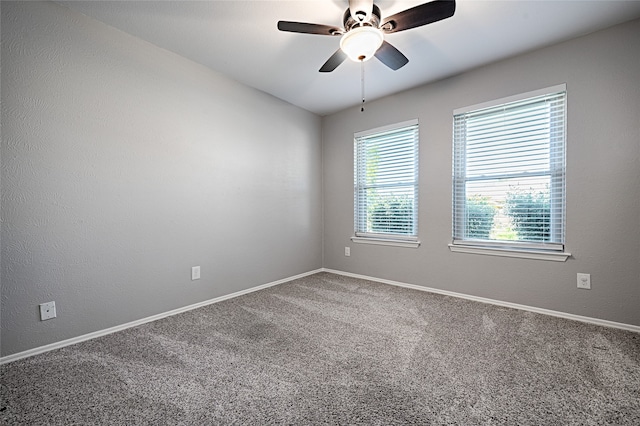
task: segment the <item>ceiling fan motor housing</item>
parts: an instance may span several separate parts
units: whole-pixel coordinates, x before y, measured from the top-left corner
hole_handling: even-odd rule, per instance
[[[347,8],[343,16],[343,23],[345,31],[347,32],[356,27],[363,26],[370,26],[378,29],[381,19],[381,12],[378,6],[374,4],[372,10],[371,18],[367,21],[358,21],[352,17],[351,12],[349,8]],[[365,14],[357,13],[357,16],[362,16],[364,20]]]

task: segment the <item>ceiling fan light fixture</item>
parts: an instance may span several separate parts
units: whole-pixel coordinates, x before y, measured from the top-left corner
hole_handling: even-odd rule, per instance
[[[354,28],[343,35],[340,41],[340,47],[345,54],[353,61],[366,61],[370,59],[380,47],[382,45],[384,37],[382,32],[377,28],[369,26],[360,26],[355,28]]]

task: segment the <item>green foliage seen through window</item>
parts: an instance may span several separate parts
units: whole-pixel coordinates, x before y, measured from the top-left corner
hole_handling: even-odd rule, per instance
[[[467,238],[476,239],[489,239],[489,235],[493,227],[495,215],[497,211],[496,207],[492,205],[488,197],[483,197],[475,196],[467,199],[467,227],[466,225]]]
[[[533,191],[526,192],[522,191],[516,191],[507,193],[505,208],[506,214],[510,217],[512,225],[518,236],[518,240],[529,241],[543,242],[551,240],[551,229],[550,222],[551,210],[550,206],[549,193],[541,191],[537,193]]]

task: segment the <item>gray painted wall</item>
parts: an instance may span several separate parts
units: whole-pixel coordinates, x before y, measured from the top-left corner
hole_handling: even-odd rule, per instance
[[[125,323],[315,269],[321,268],[321,118],[272,97],[234,82],[203,67],[53,3],[2,2],[2,351],[3,356]],[[58,318],[39,322],[38,303],[56,301]],[[190,281],[190,267],[201,265],[202,280]]]
[[[363,114],[355,107],[327,117],[323,120],[324,217],[324,267],[332,269],[624,323],[640,326],[640,48],[640,20],[636,21],[516,57],[368,104]],[[458,108],[555,85],[567,82],[568,94],[567,216],[566,247],[573,255],[566,263],[454,253],[446,247],[451,240],[451,188],[452,110]],[[420,125],[420,192],[419,233],[423,245],[415,249],[355,244],[350,241],[353,231],[353,133],[418,117]],[[576,272],[591,273],[592,290],[576,289]],[[351,246],[351,257],[344,257],[344,246]],[[369,80],[370,85],[383,83]]]

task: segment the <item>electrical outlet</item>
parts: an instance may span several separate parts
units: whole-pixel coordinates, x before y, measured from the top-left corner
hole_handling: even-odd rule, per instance
[[[345,253],[344,251],[345,256],[349,257],[350,255],[350,247],[345,247]]]
[[[578,273],[577,276],[577,287],[583,289],[591,289],[591,287],[590,274],[582,273]]]
[[[199,280],[201,275],[200,266],[195,266],[191,268],[191,280]]]
[[[43,321],[51,319],[56,317],[56,312],[55,301],[51,301],[51,302],[44,303],[39,305],[40,309],[40,313],[41,321]]]

